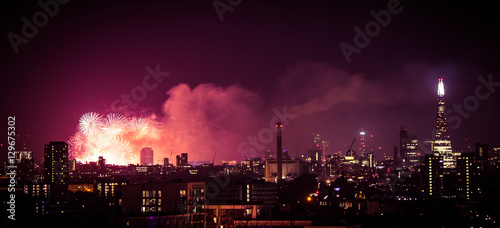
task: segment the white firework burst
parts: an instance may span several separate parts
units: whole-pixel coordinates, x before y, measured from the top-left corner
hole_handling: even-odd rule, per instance
[[[147,120],[142,118],[133,118],[130,123],[131,130],[134,132],[134,136],[133,134],[134,139],[140,139],[147,135],[149,131],[149,125]]]
[[[97,113],[93,112],[88,112],[84,114],[83,114],[79,121],[79,124],[80,132],[88,136],[91,135],[98,133],[101,131],[102,123],[101,119],[102,119],[101,115]]]
[[[124,165],[133,163],[137,163],[136,158],[137,157],[133,155],[133,151],[130,146],[128,141],[124,140],[123,138],[115,137],[108,137],[103,140],[96,148],[96,154],[99,156],[103,156],[109,163],[114,164],[119,164]]]
[[[115,113],[109,113],[103,120],[103,130],[107,133],[109,133],[113,135],[117,135],[123,132],[124,128],[126,125],[126,120],[121,114]]]

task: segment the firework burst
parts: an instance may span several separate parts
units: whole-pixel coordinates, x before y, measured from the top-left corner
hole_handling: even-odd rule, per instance
[[[130,123],[130,128],[131,126],[133,133],[134,131],[134,136],[133,134],[134,139],[140,139],[147,135],[149,131],[149,125],[147,120],[142,118],[133,118],[131,122]]]
[[[88,136],[88,135],[92,135],[98,133],[99,133],[100,130],[102,125],[101,118],[102,118],[100,114],[93,112],[90,112],[83,114],[79,121],[79,128],[82,133]]]
[[[114,135],[117,135],[123,132],[126,124],[126,120],[121,114],[113,113],[109,113],[103,120],[103,128],[104,132]]]
[[[80,118],[78,126],[78,131],[68,140],[70,157],[83,162],[97,161],[101,155],[108,163],[122,165],[140,163],[136,154],[141,148],[149,145],[143,145],[143,139],[152,135],[151,127],[153,127],[152,123],[154,122],[153,118],[146,118],[126,117],[117,113],[112,113],[105,115],[93,112],[87,112]]]

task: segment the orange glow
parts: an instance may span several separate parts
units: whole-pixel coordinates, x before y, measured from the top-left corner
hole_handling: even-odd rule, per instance
[[[83,192],[94,192],[94,188],[92,184],[73,184],[68,186],[68,190],[72,192],[82,191]]]

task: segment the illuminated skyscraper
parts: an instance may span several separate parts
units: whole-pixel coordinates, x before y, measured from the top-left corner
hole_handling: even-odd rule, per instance
[[[46,183],[55,184],[68,184],[68,144],[64,142],[51,142],[47,145],[45,145],[44,168],[44,177]]]
[[[422,197],[427,198],[438,198],[442,197],[443,193],[443,174],[444,176],[443,167],[443,156],[437,156],[430,154],[426,154],[422,160],[421,167],[421,179],[420,177],[421,185],[421,193]]]
[[[17,172],[18,181],[21,183],[25,183],[26,182],[34,179],[35,175],[35,168],[34,159],[32,156],[32,151],[16,151],[16,158],[15,160],[18,167]]]
[[[367,151],[365,141],[365,134],[366,134],[363,128],[361,128],[360,137],[360,146],[359,150],[360,150],[362,155],[366,154]]]
[[[322,164],[323,156],[322,158],[323,153],[322,148],[322,143],[320,139],[320,135],[318,134],[313,134],[312,143],[310,148],[308,151],[309,158],[310,164],[310,169],[308,169],[312,172],[321,172],[322,168]]]
[[[438,84],[438,104],[437,108],[436,125],[435,140],[450,140],[450,138],[448,130],[447,118],[445,113],[446,109],[444,97],[444,86],[443,79],[440,78]]]
[[[313,134],[312,145],[311,149],[321,149],[321,145],[322,143],[320,139],[320,135],[318,134]]]
[[[445,169],[452,168],[456,168],[456,156],[461,154],[454,154],[452,150],[451,142],[448,130],[448,126],[446,114],[446,109],[444,97],[445,92],[444,87],[443,79],[440,77],[438,84],[438,96],[437,113],[436,120],[435,139],[432,146],[432,151],[439,153],[440,156],[443,156],[444,163],[443,166]]]
[[[400,137],[400,155],[402,156],[403,160],[403,165],[406,167],[414,167],[419,165],[420,163],[420,154],[417,148],[418,146],[418,139],[416,135],[408,135],[407,131],[404,127],[400,127],[399,131]]]

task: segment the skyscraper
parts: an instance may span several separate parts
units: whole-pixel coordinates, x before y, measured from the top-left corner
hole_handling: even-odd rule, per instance
[[[448,130],[447,118],[445,113],[446,109],[444,97],[445,94],[444,89],[444,85],[443,80],[444,79],[440,78],[438,84],[438,101],[437,108],[436,125],[435,140],[450,140],[450,138]]]
[[[368,165],[370,168],[375,168],[375,161],[373,152],[369,152],[367,155]]]
[[[432,145],[432,151],[439,153],[440,156],[443,156],[443,160],[444,162],[443,166],[445,169],[452,168],[456,168],[456,156],[461,154],[454,154],[452,150],[451,142],[449,133],[447,120],[446,113],[446,109],[444,97],[445,92],[444,87],[443,78],[439,78],[437,95],[438,93],[437,113],[436,118],[435,139]]]
[[[186,153],[182,153],[181,155],[177,155],[176,158],[176,164],[178,167],[187,166],[188,164],[188,154]]]
[[[415,135],[408,135],[407,131],[404,127],[400,127],[399,131],[400,137],[400,154],[403,158],[403,162],[405,167],[414,167],[419,165],[420,163],[420,157],[419,159],[420,154],[417,148],[418,144],[418,137]]]
[[[475,156],[476,156],[480,166],[481,171],[489,170],[488,169],[489,149],[488,145],[484,144],[478,143],[476,145],[476,151]]]
[[[367,151],[365,141],[365,134],[366,134],[363,128],[361,128],[360,137],[360,146],[359,151],[361,151],[361,155],[367,154],[366,153]]]
[[[420,177],[421,185],[421,193],[424,198],[440,198],[443,194],[443,156],[436,156],[432,154],[426,154],[421,164],[421,179]]]
[[[323,161],[322,152],[322,145],[319,134],[313,134],[312,141],[311,142],[310,148],[308,151],[308,159],[310,162],[309,166],[309,171],[312,172],[321,172],[322,170],[322,159]]]
[[[45,158],[44,167],[44,174],[45,182],[52,184],[68,184],[68,147],[67,143],[63,142],[51,142],[47,145],[45,145],[45,153],[44,160]]]
[[[455,186],[456,192],[456,197],[467,200],[476,199],[481,196],[481,190],[479,182],[481,175],[481,166],[480,168],[481,159],[475,156],[471,153],[464,153],[457,157],[456,174],[456,182]]]
[[[145,147],[141,149],[140,154],[140,164],[143,166],[150,166],[154,164],[154,153],[152,149],[148,147]]]
[[[17,172],[18,172],[17,176],[20,183],[25,183],[25,182],[33,180],[35,176],[35,168],[34,159],[32,156],[32,151],[16,151],[16,164],[18,167]]]

